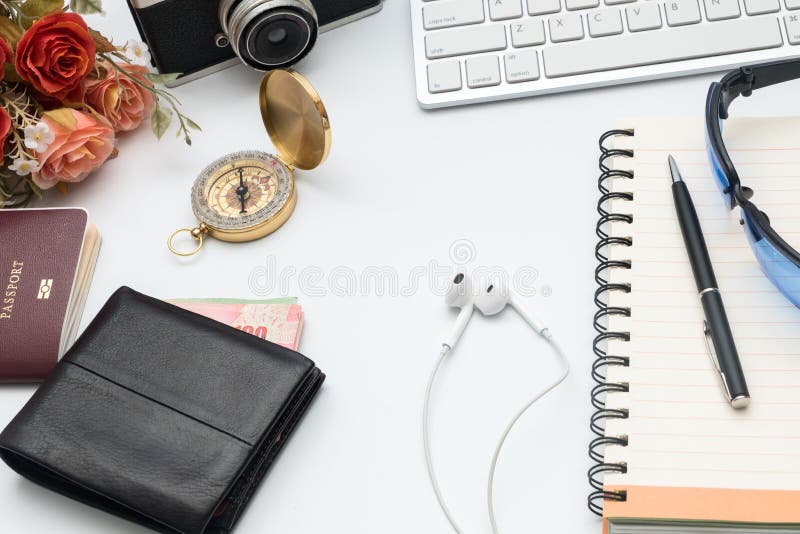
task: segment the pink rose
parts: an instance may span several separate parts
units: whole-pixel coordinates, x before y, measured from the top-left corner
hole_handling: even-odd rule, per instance
[[[59,182],[79,182],[105,162],[114,151],[114,132],[110,125],[95,116],[72,109],[64,108],[44,113],[42,120],[54,134],[55,138],[46,151],[37,155],[40,171],[34,175],[33,180],[41,189],[50,189]]]
[[[86,103],[105,117],[109,121],[116,132],[130,131],[139,127],[144,119],[150,115],[154,106],[154,98],[152,93],[127,76],[114,70],[112,66],[104,64],[106,75],[100,79],[87,81],[86,88]],[[149,71],[146,67],[124,63],[120,63],[119,67],[141,84],[152,87],[152,83],[145,76]]]

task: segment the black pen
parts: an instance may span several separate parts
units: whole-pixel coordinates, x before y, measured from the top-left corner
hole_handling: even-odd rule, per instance
[[[700,223],[689,191],[673,157],[669,155],[669,166],[673,182],[672,189],[677,214],[690,262],[705,315],[704,331],[707,347],[713,363],[720,375],[727,399],[733,408],[746,408],[751,400],[738,353],[711,262]]]

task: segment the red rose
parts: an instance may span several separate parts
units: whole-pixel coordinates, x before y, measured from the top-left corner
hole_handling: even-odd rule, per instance
[[[82,17],[74,13],[55,13],[43,17],[37,21],[27,30],[18,44],[15,64],[18,74],[42,94],[61,100],[78,87],[95,65],[96,46]]]
[[[11,120],[9,115],[7,111],[4,107],[0,107],[0,154],[4,153],[3,149],[5,144],[6,139],[10,131],[11,127]]]
[[[4,39],[0,38],[0,81],[4,80],[5,70],[5,65],[13,60],[13,55],[11,49],[7,43]]]

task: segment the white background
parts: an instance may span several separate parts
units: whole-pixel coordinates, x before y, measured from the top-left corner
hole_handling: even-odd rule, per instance
[[[188,192],[198,172],[214,158],[244,148],[272,149],[261,123],[257,99],[258,74],[240,66],[176,89],[187,113],[205,128],[190,149],[172,137],[157,142],[146,127],[119,140],[120,156],[64,196],[53,191],[39,206],[84,206],[105,238],[84,317],[84,327],[114,290],[123,284],[159,298],[198,297],[256,298],[299,295],[307,317],[300,349],[329,375],[324,389],[251,503],[236,530],[241,533],[372,533],[448,532],[425,475],[420,433],[422,393],[440,344],[456,315],[426,281],[409,295],[380,295],[361,286],[350,296],[302,294],[297,274],[311,268],[327,276],[335,267],[347,267],[358,275],[370,266],[395,268],[404,287],[413,267],[450,264],[450,245],[461,239],[474,243],[475,263],[538,269],[537,295],[524,300],[543,317],[567,351],[575,371],[564,386],[536,407],[512,434],[498,470],[496,499],[502,532],[599,533],[600,522],[586,510],[586,482],[593,303],[597,137],[625,116],[702,114],[707,86],[715,75],[432,112],[421,111],[415,100],[408,2],[389,0],[381,14],[322,36],[314,53],[298,67],[316,86],[330,111],[334,140],[331,157],[320,169],[298,175],[299,203],[289,223],[276,234],[250,244],[209,243],[198,257],[184,262],[169,254],[164,243],[171,230],[194,223]],[[476,316],[442,373],[435,397],[433,444],[445,493],[466,534],[489,532],[484,490],[488,463],[495,442],[513,411],[556,374],[555,358],[513,313],[489,320]],[[0,466],[2,532],[80,534],[146,531],[35,486]],[[138,35],[123,0],[106,0],[107,17],[90,17],[90,24],[121,42]],[[738,107],[740,114],[792,114],[796,84]],[[257,295],[248,283],[252,273],[272,261],[276,270],[296,269],[288,290]],[[3,386],[0,390],[0,425],[9,422],[34,391],[33,386]],[[327,290],[325,278],[315,286]]]

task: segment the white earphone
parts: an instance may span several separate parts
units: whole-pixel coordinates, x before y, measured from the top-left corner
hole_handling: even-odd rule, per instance
[[[563,369],[557,380],[543,390],[523,406],[510,421],[497,444],[490,466],[487,490],[488,509],[493,534],[499,533],[495,515],[493,498],[494,476],[500,453],[509,434],[517,422],[532,405],[563,382],[569,374],[569,363],[559,346],[555,343],[549,330],[541,320],[523,306],[518,297],[512,294],[506,284],[501,280],[490,281],[476,293],[466,272],[458,272],[453,278],[445,295],[445,299],[448,306],[460,309],[456,322],[443,343],[439,358],[431,374],[426,391],[423,412],[423,441],[428,475],[440,507],[456,533],[462,533],[444,499],[435,474],[429,440],[429,407],[433,386],[439,370],[445,358],[455,346],[466,328],[476,308],[485,316],[497,315],[510,305],[529,325],[553,347],[562,363]]]
[[[463,333],[476,307],[485,316],[497,315],[509,305],[540,335],[547,338],[548,330],[541,320],[522,306],[517,297],[511,294],[505,282],[500,280],[490,282],[484,290],[475,295],[471,282],[465,273],[459,272],[454,277],[448,288],[445,298],[447,305],[462,309],[449,336],[445,340],[442,346],[453,348]]]

